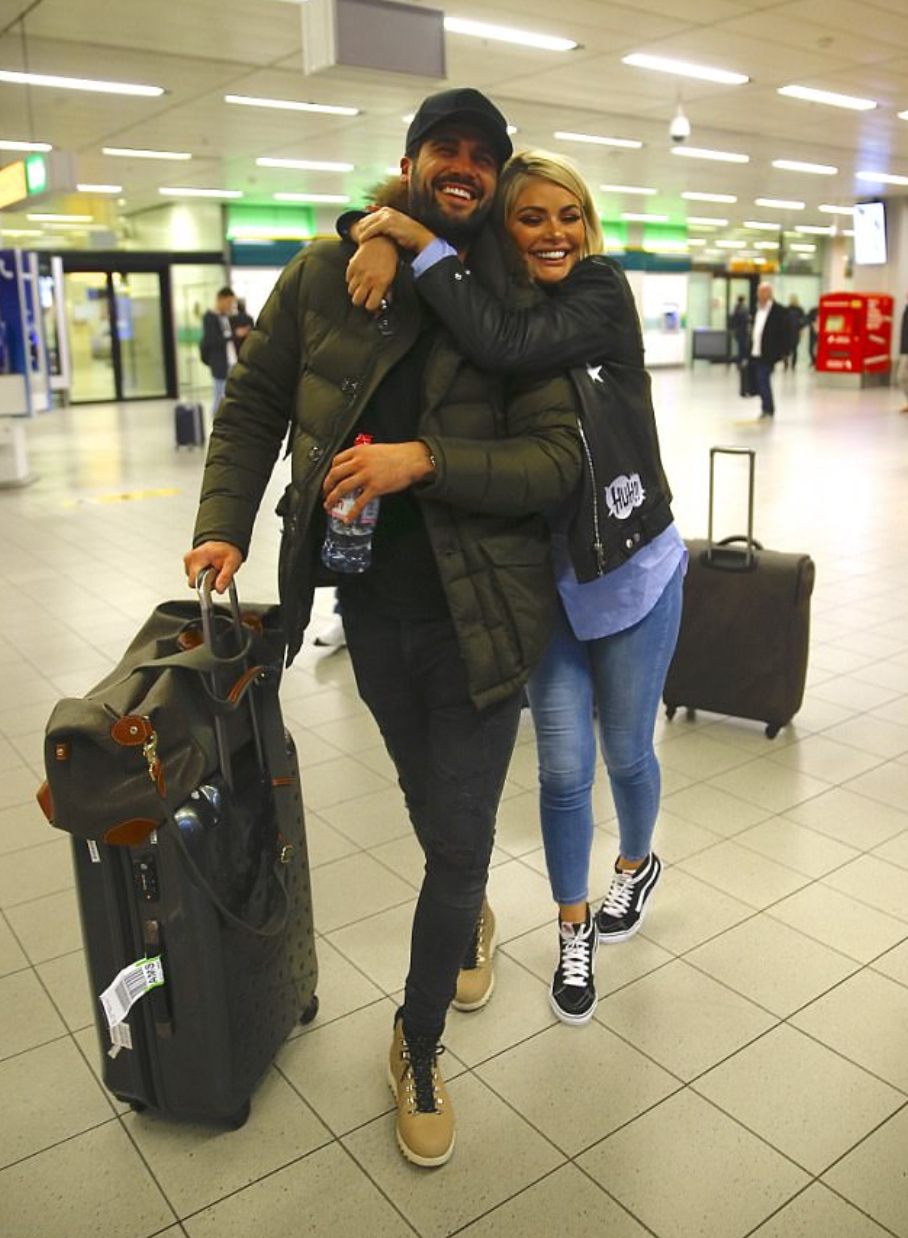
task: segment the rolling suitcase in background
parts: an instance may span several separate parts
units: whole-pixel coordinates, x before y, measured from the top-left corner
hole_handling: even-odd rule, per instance
[[[669,720],[683,706],[691,717],[697,708],[766,723],[766,735],[772,739],[792,718],[802,704],[808,659],[810,600],[816,574],[810,555],[767,551],[753,537],[754,477],[755,452],[749,448],[710,448],[708,539],[688,541],[689,565],[685,581],[681,629],[662,695]],[[713,541],[714,472],[716,455],[747,455],[749,464],[748,534]]]
[[[198,447],[204,446],[205,440],[204,415],[202,403],[181,401],[176,404],[174,412],[175,420],[175,439],[177,447],[187,446]]]
[[[207,575],[200,589],[201,605],[172,602],[157,608],[116,669],[82,701],[60,701],[47,728],[48,781],[38,797],[55,826],[71,832],[84,941],[101,1045],[104,1082],[120,1101],[175,1117],[243,1125],[254,1089],[294,1024],[315,1017],[317,976],[302,799],[295,750],[281,720],[277,691],[281,663],[273,663],[277,635],[265,631],[277,608],[257,608],[241,616],[233,590],[230,609],[212,606]]]

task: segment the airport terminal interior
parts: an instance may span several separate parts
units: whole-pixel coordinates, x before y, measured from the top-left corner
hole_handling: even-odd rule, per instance
[[[908,276],[908,19],[903,0],[848,6],[841,0],[703,0],[687,15],[665,0],[470,3],[446,15],[446,77],[338,65],[303,73],[305,5],[282,0],[163,0],[158,4],[0,0],[0,177],[26,141],[76,153],[85,188],[48,206],[81,221],[30,220],[25,205],[0,210],[0,247],[58,257],[69,384],[17,425],[21,475],[0,492],[0,1238],[347,1238],[555,1238],[908,1238],[908,415],[907,398],[890,379]],[[771,740],[760,723],[702,712],[657,719],[663,798],[653,846],[666,867],[638,935],[598,950],[598,1010],[583,1028],[559,1023],[548,1001],[558,933],[540,838],[536,749],[530,712],[524,709],[498,818],[488,894],[499,924],[495,993],[482,1011],[449,1014],[442,1062],[457,1115],[457,1147],[444,1168],[417,1170],[399,1155],[385,1065],[393,1017],[401,997],[422,863],[390,759],[356,688],[347,650],[316,647],[312,638],[333,620],[331,590],[319,590],[307,638],[280,691],[302,769],[319,970],[317,1019],[291,1033],[253,1096],[250,1119],[238,1131],[135,1112],[104,1089],[93,993],[86,972],[69,837],[48,825],[34,798],[44,774],[44,726],[56,700],[84,694],[113,667],[150,611],[165,598],[190,598],[181,561],[191,539],[205,450],[174,446],[174,398],[200,399],[211,432],[211,384],[198,359],[199,313],[228,278],[256,314],[277,271],[273,254],[253,262],[243,247],[330,232],[336,210],[361,202],[399,156],[407,115],[425,94],[455,83],[484,89],[516,124],[515,146],[550,146],[575,157],[595,189],[611,248],[623,252],[645,332],[662,453],[682,535],[706,536],[711,445],[756,451],[755,535],[766,548],[809,554],[816,563],[806,691],[801,711]],[[887,293],[894,301],[882,382],[837,382],[811,366],[805,330],[796,367],[774,369],[775,418],[741,395],[733,359],[695,357],[695,328],[721,335],[737,294],[751,299],[762,277],[810,309],[824,293]],[[290,472],[283,460],[271,480],[238,585],[243,602],[275,601],[280,524],[273,511]],[[617,849],[616,813],[601,762],[596,783],[592,900],[605,895]],[[162,85],[161,98],[117,98],[15,80],[23,70]],[[718,462],[715,535],[746,530],[745,459]],[[890,251],[882,264],[855,261],[852,211],[863,198],[885,203]],[[564,36],[578,45],[563,51],[515,46],[450,25],[447,15]],[[637,52],[706,63],[745,78],[717,83],[624,62]],[[873,103],[862,110],[778,93],[795,82]],[[267,98],[353,108],[348,115],[258,107]],[[350,162],[348,171],[255,164],[255,158]],[[292,225],[276,223],[274,193],[298,192]],[[675,156],[695,148],[748,155],[736,163]],[[692,126],[687,142],[668,134],[679,108]],[[161,165],[138,149],[187,155]],[[221,200],[201,202],[190,190],[219,189]]]

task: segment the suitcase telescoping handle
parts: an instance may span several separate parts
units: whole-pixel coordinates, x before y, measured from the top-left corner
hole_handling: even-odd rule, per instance
[[[756,565],[756,551],[762,548],[753,535],[755,474],[755,450],[744,447],[726,447],[712,446],[710,452],[708,519],[708,545],[704,557],[710,566],[729,571],[751,571]],[[736,536],[714,541],[714,516],[715,460],[717,455],[747,456],[748,460],[748,509],[746,537]],[[745,542],[744,552],[730,549],[733,543]]]
[[[200,604],[203,639],[210,652],[218,654],[214,620],[215,610],[212,595],[216,572],[209,567],[200,571],[196,583]],[[226,720],[216,712],[214,718],[215,734],[221,772],[229,786],[233,787],[231,764]],[[238,652],[242,649],[246,641],[235,583],[231,579],[228,589],[229,608],[233,633]],[[250,716],[250,723],[259,767],[264,776],[267,772],[257,712],[253,692],[246,695]],[[212,672],[209,681],[212,691],[217,695],[220,690],[216,672]]]

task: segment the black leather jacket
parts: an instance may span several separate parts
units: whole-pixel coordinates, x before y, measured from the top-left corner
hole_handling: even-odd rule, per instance
[[[433,265],[415,281],[420,294],[446,324],[463,352],[480,367],[487,370],[549,373],[568,368],[581,400],[580,426],[586,465],[572,511],[565,516],[573,565],[579,581],[589,581],[618,567],[672,523],[671,492],[661,461],[649,376],[644,367],[642,334],[632,293],[620,265],[604,255],[593,255],[578,263],[568,277],[546,289],[548,294],[529,309],[509,310],[485,290],[456,257],[448,257]]]

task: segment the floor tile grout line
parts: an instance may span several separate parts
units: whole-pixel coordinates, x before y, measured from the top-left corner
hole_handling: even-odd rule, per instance
[[[72,1133],[43,1146],[0,1166],[0,1177],[6,1171],[22,1165],[81,1137],[116,1122],[118,1115],[111,1110],[110,1116],[99,1122],[94,1123],[81,1130]]]

